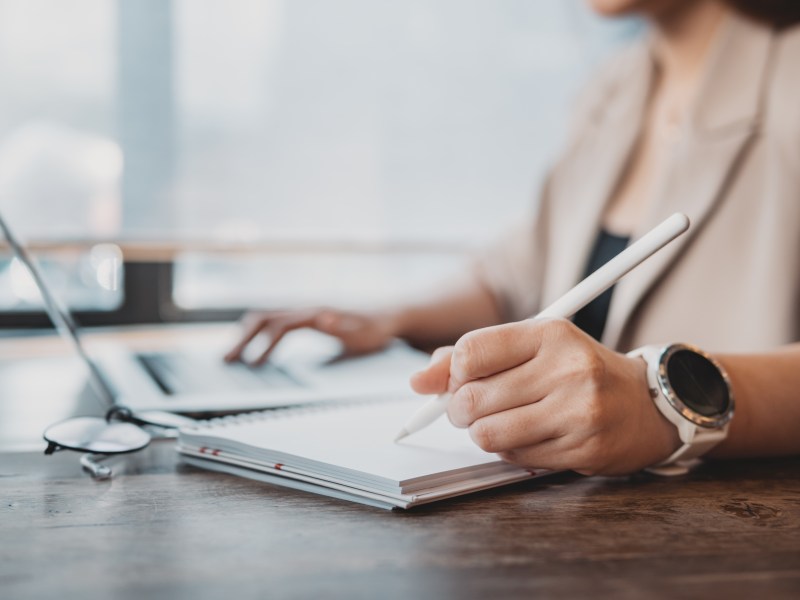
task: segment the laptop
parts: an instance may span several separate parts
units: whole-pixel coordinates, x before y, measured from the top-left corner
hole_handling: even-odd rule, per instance
[[[295,331],[286,336],[265,365],[256,367],[240,363],[227,364],[222,361],[226,339],[209,348],[179,347],[150,352],[136,352],[115,342],[92,347],[92,355],[88,352],[80,330],[70,312],[49,287],[35,261],[20,243],[0,214],[0,227],[15,256],[29,271],[42,297],[45,309],[61,336],[69,342],[88,369],[90,385],[107,405],[121,404],[135,411],[164,411],[182,414],[227,413],[331,400],[407,395],[411,392],[408,383],[409,375],[427,365],[429,357],[398,340],[379,353],[350,358],[343,357],[338,340],[310,330]]]

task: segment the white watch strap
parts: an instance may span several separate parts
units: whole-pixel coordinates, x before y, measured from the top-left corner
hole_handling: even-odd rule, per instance
[[[664,346],[646,346],[633,350],[627,354],[631,357],[640,357],[646,362],[648,371],[648,384],[654,397],[654,403],[662,415],[678,429],[680,438],[683,443],[673,454],[663,461],[645,470],[662,475],[677,475],[686,473],[695,460],[709,451],[727,437],[727,426],[715,429],[698,426],[685,419],[670,407],[660,387],[655,380],[654,375],[658,368],[661,355],[665,348]]]
[[[710,450],[720,442],[725,439],[727,433],[725,429],[697,431],[693,440],[684,444],[670,456],[656,466],[662,466],[683,460],[688,460],[700,457]]]

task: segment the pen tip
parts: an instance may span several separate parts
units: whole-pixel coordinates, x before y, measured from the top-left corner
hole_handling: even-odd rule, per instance
[[[409,435],[408,431],[406,429],[402,429],[397,435],[394,439],[395,444]]]

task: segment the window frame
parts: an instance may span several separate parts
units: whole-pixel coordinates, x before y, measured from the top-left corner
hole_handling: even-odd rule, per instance
[[[219,321],[229,321],[239,319],[246,309],[215,309],[187,310],[176,305],[173,298],[173,280],[174,266],[172,260],[145,261],[132,260],[123,262],[123,302],[118,308],[110,311],[98,310],[85,310],[71,312],[80,326],[86,327]],[[0,330],[39,329],[52,328],[53,324],[48,315],[42,310],[12,311],[0,311]]]

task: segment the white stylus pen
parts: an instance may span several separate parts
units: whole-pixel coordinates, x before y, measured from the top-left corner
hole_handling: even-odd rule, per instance
[[[676,213],[654,228],[607,263],[588,276],[547,308],[533,318],[569,318],[600,295],[633,269],[686,231],[690,224],[688,217],[681,213]],[[395,438],[396,442],[428,426],[445,413],[451,394],[445,393],[437,396],[426,403],[416,411]]]

